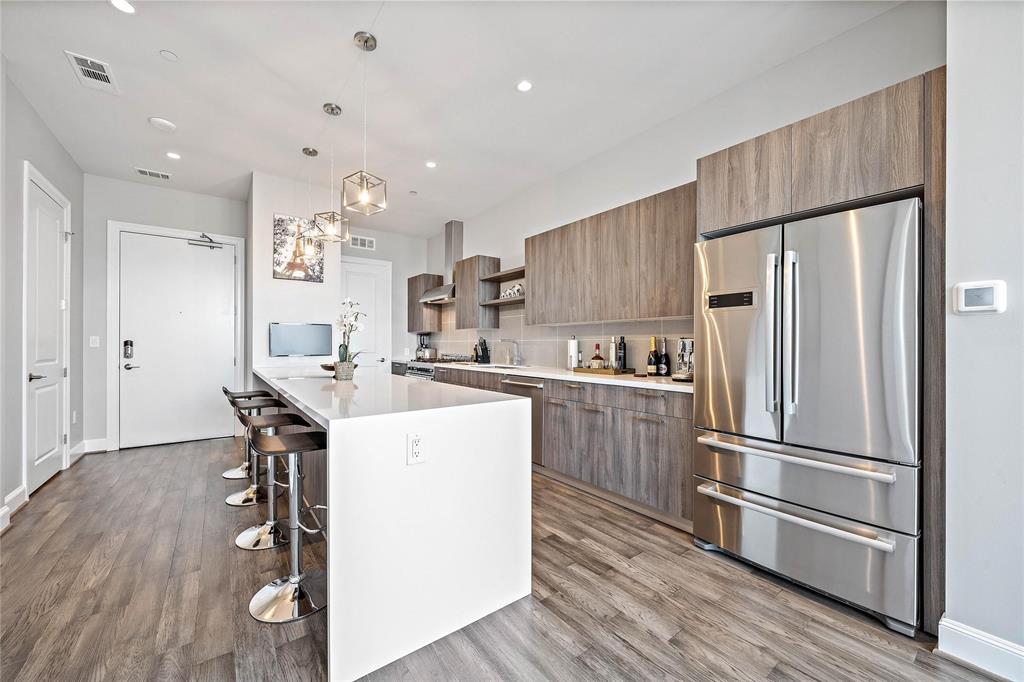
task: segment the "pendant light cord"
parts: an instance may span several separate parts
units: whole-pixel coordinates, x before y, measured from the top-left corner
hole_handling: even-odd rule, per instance
[[[366,160],[367,156],[367,82],[366,73],[367,69],[366,62],[369,53],[364,53],[363,58],[363,144],[363,161],[362,168],[365,173],[367,166]]]

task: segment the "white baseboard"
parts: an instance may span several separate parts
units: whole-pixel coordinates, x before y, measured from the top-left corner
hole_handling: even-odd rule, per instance
[[[110,450],[108,439],[104,438],[99,439],[83,440],[83,453],[106,452]]]
[[[70,464],[74,464],[81,456],[85,454],[85,441],[81,441],[72,446],[69,452],[69,456]]]
[[[959,622],[943,617],[939,621],[938,650],[946,655],[1007,679],[1017,681],[1024,681],[1024,646],[998,637]]]
[[[27,491],[26,487],[23,485],[17,488],[4,498],[3,505],[9,510],[9,514],[12,514],[28,501]]]
[[[5,505],[0,508],[0,533],[10,525],[10,509]]]

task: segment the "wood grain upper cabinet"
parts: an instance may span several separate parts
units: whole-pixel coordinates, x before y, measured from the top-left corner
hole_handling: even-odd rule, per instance
[[[923,76],[918,76],[793,124],[792,212],[798,212],[923,184],[924,180],[924,151]]]
[[[571,246],[580,259],[577,265],[577,289],[572,293],[579,297],[576,315],[570,315],[567,321],[575,322],[636,319],[638,315],[639,279],[638,202],[633,202],[587,218],[583,222],[583,229],[575,232]]]
[[[697,231],[703,233],[759,221],[791,213],[791,126],[773,131],[699,159],[697,163]]]
[[[420,303],[418,299],[429,289],[439,286],[443,283],[443,276],[434,274],[422,274],[408,278],[407,298],[408,314],[408,333],[424,333],[441,331],[441,308],[437,305]]]
[[[525,308],[527,324],[545,324],[567,321],[560,318],[572,305],[575,300],[575,259],[570,259],[569,243],[574,240],[573,233],[580,227],[567,225],[525,239],[525,252],[526,274],[525,278],[526,300]]]
[[[696,202],[697,182],[690,183],[643,199],[638,203],[639,259],[638,318],[676,317],[693,315],[693,249],[696,238]]]
[[[456,261],[453,270],[453,278],[455,285],[455,305],[456,329],[490,329],[498,327],[498,311],[496,307],[480,306],[482,302],[498,298],[498,282],[481,282],[480,277],[500,271],[500,258],[479,255]]]

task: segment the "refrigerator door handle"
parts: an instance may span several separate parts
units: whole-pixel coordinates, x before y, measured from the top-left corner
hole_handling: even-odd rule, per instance
[[[797,274],[798,256],[796,251],[788,250],[784,252],[783,267],[783,353],[788,363],[789,377],[784,395],[784,405],[785,413],[791,415],[796,413],[798,398],[797,388],[798,380],[798,369],[797,365],[798,349],[797,311],[799,306],[799,282]]]
[[[778,261],[778,256],[774,253],[767,254],[764,294],[765,304],[765,362],[766,381],[765,386],[765,409],[770,413],[776,413],[778,406],[776,375],[776,341],[775,337],[776,323],[776,285]]]
[[[877,535],[873,537],[865,536],[767,507],[749,501],[742,498],[722,493],[715,489],[713,483],[703,483],[697,489],[698,493],[722,502],[770,516],[812,530],[888,553],[894,553],[896,544],[880,539]]]
[[[895,483],[896,477],[894,473],[868,469],[863,469],[810,459],[771,451],[763,450],[740,444],[722,441],[710,436],[699,436],[697,442],[708,447],[761,457],[787,463],[875,481],[891,485]]]

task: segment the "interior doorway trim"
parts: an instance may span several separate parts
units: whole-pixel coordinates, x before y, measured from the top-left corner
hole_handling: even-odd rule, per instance
[[[119,386],[120,343],[120,239],[122,232],[183,239],[199,240],[203,234],[207,234],[216,242],[232,245],[235,250],[234,270],[235,348],[234,389],[239,390],[244,384],[245,355],[244,350],[245,239],[221,234],[108,220],[107,225],[107,251],[106,388],[107,434],[102,450],[117,450],[120,442]]]
[[[23,164],[22,256],[21,339],[22,344],[20,381],[22,386],[21,395],[21,434],[22,466],[20,486],[7,496],[12,501],[4,500],[11,514],[28,499],[27,475],[28,467],[28,385],[25,379],[28,373],[28,299],[29,265],[28,261],[30,188],[33,183],[62,208],[65,234],[65,238],[62,242],[63,260],[61,292],[64,303],[61,345],[62,366],[69,369],[70,357],[70,265],[71,201],[26,159]],[[70,370],[61,382],[62,430],[63,434],[70,434]],[[65,471],[70,465],[70,444],[64,441],[61,445],[61,469]]]

